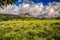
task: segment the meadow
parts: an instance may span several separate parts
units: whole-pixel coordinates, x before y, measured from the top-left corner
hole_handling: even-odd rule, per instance
[[[41,19],[37,18],[27,18],[14,15],[10,15],[6,14],[7,15],[0,14],[0,40],[60,40],[60,19],[58,18],[59,19],[53,18],[48,19],[44,18]]]

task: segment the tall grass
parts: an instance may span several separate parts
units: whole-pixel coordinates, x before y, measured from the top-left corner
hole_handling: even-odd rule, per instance
[[[60,40],[60,20],[56,20],[56,19],[43,19],[43,20],[42,19],[37,19],[37,18],[25,18],[25,19],[23,19],[19,17],[16,18],[16,16],[14,16],[12,17],[12,16],[8,16],[8,18],[5,20],[2,21],[0,20],[0,40]],[[4,19],[5,16],[3,17],[2,14],[1,16],[0,19]],[[9,20],[8,19],[9,19]],[[7,21],[8,20],[8,21]]]

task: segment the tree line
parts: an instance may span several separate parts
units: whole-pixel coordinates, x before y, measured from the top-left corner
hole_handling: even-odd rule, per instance
[[[19,0],[0,0],[0,7],[4,5],[11,4],[17,2]]]

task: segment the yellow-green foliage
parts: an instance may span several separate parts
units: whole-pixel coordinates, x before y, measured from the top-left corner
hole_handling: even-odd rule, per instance
[[[2,15],[4,14],[0,14],[0,40],[60,40],[60,21],[58,17],[58,20],[54,18],[52,19],[48,19],[44,18],[40,19],[34,18],[29,18],[21,17],[14,15],[10,15],[6,14]]]
[[[32,20],[26,21],[18,20],[16,21],[6,21],[0,22],[0,40],[60,40],[60,20],[34,20],[36,21]]]

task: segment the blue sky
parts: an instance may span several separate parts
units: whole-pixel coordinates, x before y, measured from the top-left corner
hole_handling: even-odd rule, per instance
[[[41,2],[45,5],[46,5],[50,2],[55,2],[53,1],[58,2],[60,2],[60,0],[31,0],[35,3],[40,3]],[[22,1],[23,0],[18,0],[21,2],[18,2],[15,3],[18,7],[20,3],[21,5]]]

